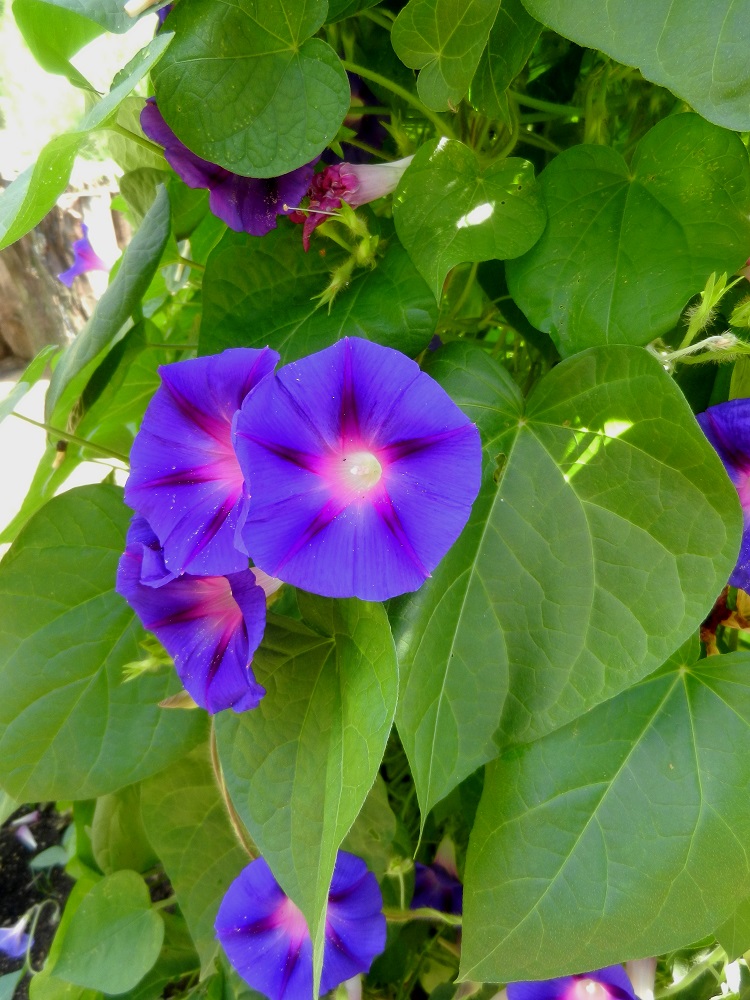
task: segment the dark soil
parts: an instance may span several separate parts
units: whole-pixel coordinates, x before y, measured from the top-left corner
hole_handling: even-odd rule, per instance
[[[74,883],[60,866],[38,871],[31,870],[29,863],[34,856],[49,847],[59,844],[71,818],[58,813],[52,804],[30,804],[19,809],[0,830],[0,926],[11,926],[33,906],[49,900],[42,910],[36,928],[32,950],[33,965],[36,970],[40,969],[47,954],[66,900]],[[14,818],[30,812],[39,808],[40,818],[29,825],[38,844],[36,851],[31,851],[19,841],[11,824]],[[0,953],[0,976],[19,969],[24,959],[13,960]],[[28,977],[17,987],[14,1000],[28,1000]]]

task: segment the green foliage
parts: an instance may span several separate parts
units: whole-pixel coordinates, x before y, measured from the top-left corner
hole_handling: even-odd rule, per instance
[[[128,606],[113,590],[118,558],[123,548],[128,515],[119,489],[103,485],[78,488],[50,501],[26,526],[0,565],[0,756],[5,762],[1,784],[12,796],[26,801],[61,798],[83,799],[110,792],[152,774],[182,756],[205,733],[204,720],[189,713],[164,712],[157,703],[176,689],[176,678],[167,673],[149,674],[135,684],[123,682],[122,667],[138,657],[138,643],[143,633]]]
[[[645,344],[673,328],[689,298],[700,291],[711,271],[731,273],[744,262],[750,242],[750,169],[747,153],[739,138],[691,114],[672,116],[656,125],[640,143],[629,167],[616,150],[605,146],[577,145],[554,159],[539,178],[549,217],[547,229],[532,251],[507,266],[509,290],[533,325],[549,333],[564,356],[605,343]]]
[[[12,7],[14,16],[27,44],[37,61],[47,72],[65,76],[76,86],[91,90],[92,86],[80,72],[71,64],[70,59],[83,47],[102,33],[104,27],[69,8],[42,0],[14,0]]]
[[[546,216],[530,162],[511,157],[482,170],[473,151],[458,141],[442,139],[433,141],[420,148],[402,180],[394,205],[394,217],[399,237],[420,272],[439,301],[446,274],[455,264],[518,257],[534,245],[544,231]]]
[[[154,867],[159,861],[148,841],[141,818],[140,785],[130,785],[114,793],[102,796],[96,802],[91,829],[91,840],[94,859],[103,873],[109,875],[122,869],[130,869],[136,872],[143,873]]]
[[[354,600],[335,601],[300,594],[299,601],[304,623],[270,617],[262,645],[254,657],[253,670],[267,693],[256,710],[238,715],[224,713],[217,718],[217,742],[226,784],[239,815],[288,896],[293,899],[305,914],[315,945],[316,974],[320,975],[327,896],[338,848],[354,822],[375,780],[393,719],[398,687],[398,670],[388,621],[382,606]]]
[[[473,107],[492,118],[509,119],[508,99],[506,91],[527,62],[541,31],[542,25],[529,15],[520,0],[503,0],[472,82],[469,96]]]
[[[169,21],[176,34],[174,44],[154,76],[158,104],[167,121],[194,152],[233,171],[254,177],[271,177],[288,172],[316,157],[337,131],[349,106],[349,89],[346,75],[335,52],[321,39],[312,37],[326,18],[327,0],[240,0],[233,4],[216,4],[211,0],[199,0],[177,6]]]

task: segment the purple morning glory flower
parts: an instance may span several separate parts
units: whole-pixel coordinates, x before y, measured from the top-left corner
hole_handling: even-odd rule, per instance
[[[358,338],[347,338],[327,349],[286,366],[260,384],[245,401],[235,421],[235,447],[252,495],[240,522],[240,535],[255,565],[273,576],[322,596],[383,600],[418,588],[457,538],[467,520],[481,480],[481,444],[476,428],[435,381],[402,353]]]
[[[30,937],[25,932],[29,917],[26,913],[12,927],[0,927],[0,952],[12,959],[20,959],[26,955],[30,942]]]
[[[168,3],[156,12],[158,20],[158,28],[162,28],[167,17],[173,8],[173,3]]]
[[[94,270],[109,272],[110,268],[94,251],[88,237],[88,226],[82,222],[81,226],[83,237],[72,244],[72,249],[74,256],[74,263],[69,269],[59,274],[58,279],[68,287],[72,287],[74,279],[78,276]]]
[[[456,867],[455,848],[450,838],[445,838],[439,846],[432,864],[426,865],[415,862],[415,883],[411,909],[428,907],[452,914],[461,914],[463,889]]]
[[[266,691],[255,679],[249,663],[264,634],[267,596],[252,570],[220,576],[194,576],[187,574],[177,577],[167,571],[157,537],[143,517],[136,516],[131,523],[126,540],[126,548],[118,567],[116,589],[135,611],[146,629],[154,633],[174,660],[177,672],[184,686],[195,702],[212,714],[228,708],[239,712],[257,707]]]
[[[336,213],[343,201],[355,208],[392,193],[396,188],[404,172],[411,162],[413,155],[399,160],[381,164],[361,164],[345,162],[327,166],[324,170],[314,175],[308,193],[309,200],[306,208],[290,213],[291,221],[303,224],[303,244],[305,251],[309,250],[310,237],[314,229],[326,220],[327,214]]]
[[[280,356],[270,349],[235,348],[218,355],[186,360],[159,368],[162,384],[149,404],[131,451],[131,472],[125,488],[125,502],[148,521],[163,548],[166,567],[176,576],[184,572],[219,576],[247,569],[248,558],[234,547],[234,535],[240,506],[243,501],[243,477],[231,441],[232,418],[251,389],[273,370]]]
[[[233,967],[250,986],[273,1000],[309,1000],[312,996],[312,941],[303,913],[282,891],[265,860],[260,858],[248,865],[228,889],[220,906],[215,925],[217,935]],[[355,975],[368,971],[373,960],[385,948],[386,922],[382,912],[382,896],[376,879],[359,857],[339,850],[328,898],[321,993],[326,993]]]
[[[744,515],[744,528],[738,561],[729,580],[730,585],[750,592],[750,399],[742,398],[733,400],[710,407],[704,412],[697,415],[697,419],[706,436],[717,452],[738,492]]]
[[[593,972],[547,980],[512,983],[507,984],[508,1000],[636,1000],[630,981],[622,966],[614,965]]]
[[[271,178],[250,178],[233,173],[194,154],[177,137],[165,121],[153,98],[149,98],[141,113],[140,124],[147,137],[163,147],[166,159],[183,181],[192,188],[206,188],[210,191],[209,203],[210,211],[235,231],[261,236],[276,228],[277,215],[289,214],[292,210],[284,205],[296,206],[304,196],[312,179],[315,160],[279,177]]]

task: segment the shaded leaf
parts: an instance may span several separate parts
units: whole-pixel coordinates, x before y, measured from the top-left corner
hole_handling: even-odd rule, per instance
[[[506,91],[527,62],[541,31],[542,25],[529,15],[520,0],[503,0],[471,84],[470,99],[474,107],[488,117],[509,120],[509,112]]]
[[[129,869],[141,873],[146,872],[156,864],[158,860],[146,837],[141,817],[140,796],[140,785],[131,785],[97,799],[90,834],[94,860],[105,875],[123,869]]]
[[[86,17],[60,5],[39,0],[14,0],[12,8],[16,22],[29,48],[39,65],[49,73],[65,76],[73,85],[90,90],[94,89],[86,79],[70,62],[71,57],[87,44],[102,33],[102,27]]]

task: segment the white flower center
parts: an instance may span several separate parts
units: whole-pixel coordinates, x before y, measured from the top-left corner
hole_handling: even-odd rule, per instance
[[[570,1000],[610,1000],[610,993],[602,983],[587,978],[576,981]]]
[[[342,469],[345,482],[356,489],[370,489],[378,483],[382,474],[382,466],[376,457],[372,453],[364,451],[350,453],[342,458]]]

